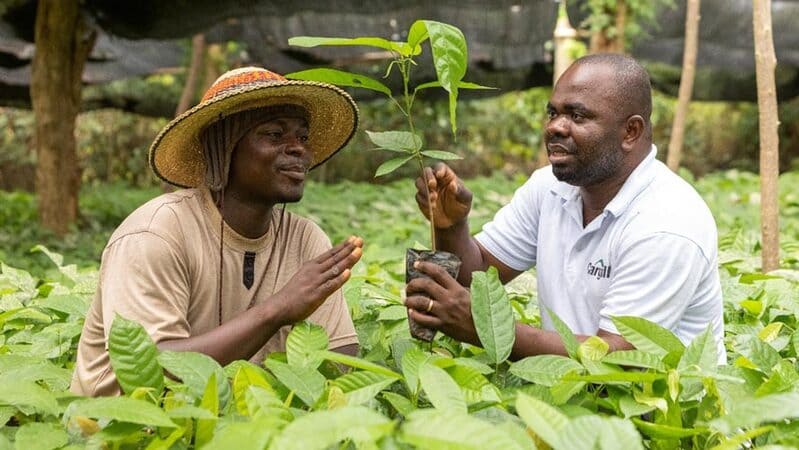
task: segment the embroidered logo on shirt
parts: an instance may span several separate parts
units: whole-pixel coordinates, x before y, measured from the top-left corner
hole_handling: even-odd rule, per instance
[[[249,290],[252,286],[254,282],[254,266],[255,258],[256,254],[252,252],[247,251],[244,255],[243,266],[243,283],[245,287]]]
[[[603,278],[609,278],[611,271],[611,266],[604,263],[603,259],[599,259],[599,260],[593,263],[589,263],[587,267],[587,274],[590,276],[594,276],[598,279]]]

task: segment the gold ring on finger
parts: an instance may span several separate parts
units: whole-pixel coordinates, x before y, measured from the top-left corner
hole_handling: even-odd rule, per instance
[[[434,301],[431,299],[429,299],[429,302],[425,311],[428,313],[430,313],[433,307]]]

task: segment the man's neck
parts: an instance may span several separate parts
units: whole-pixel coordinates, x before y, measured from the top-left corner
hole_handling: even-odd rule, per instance
[[[268,231],[271,222],[272,210],[274,205],[248,201],[225,191],[224,202],[220,211],[224,221],[235,231],[239,234],[247,238],[253,239],[261,237]],[[216,206],[219,207],[219,201]]]
[[[591,185],[579,187],[582,199],[583,213],[583,226],[586,226],[603,212],[604,208],[613,200],[631,174],[643,161],[648,153],[641,151],[639,157],[627,165],[622,167],[619,174],[597,183]]]

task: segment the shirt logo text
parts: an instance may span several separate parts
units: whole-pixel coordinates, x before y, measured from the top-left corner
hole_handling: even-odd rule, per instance
[[[606,265],[602,259],[600,259],[593,263],[588,262],[587,271],[588,276],[594,276],[598,279],[603,278],[609,278],[611,273],[611,265]]]

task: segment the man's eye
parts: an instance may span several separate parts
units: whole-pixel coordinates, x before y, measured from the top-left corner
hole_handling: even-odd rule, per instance
[[[553,110],[549,110],[548,109],[547,114],[548,119],[554,119],[557,115],[557,113]]]
[[[585,117],[583,115],[577,112],[573,112],[571,115],[573,120],[581,120]]]
[[[302,136],[298,137],[298,140],[303,143],[307,143],[309,139],[309,137],[307,136]]]

